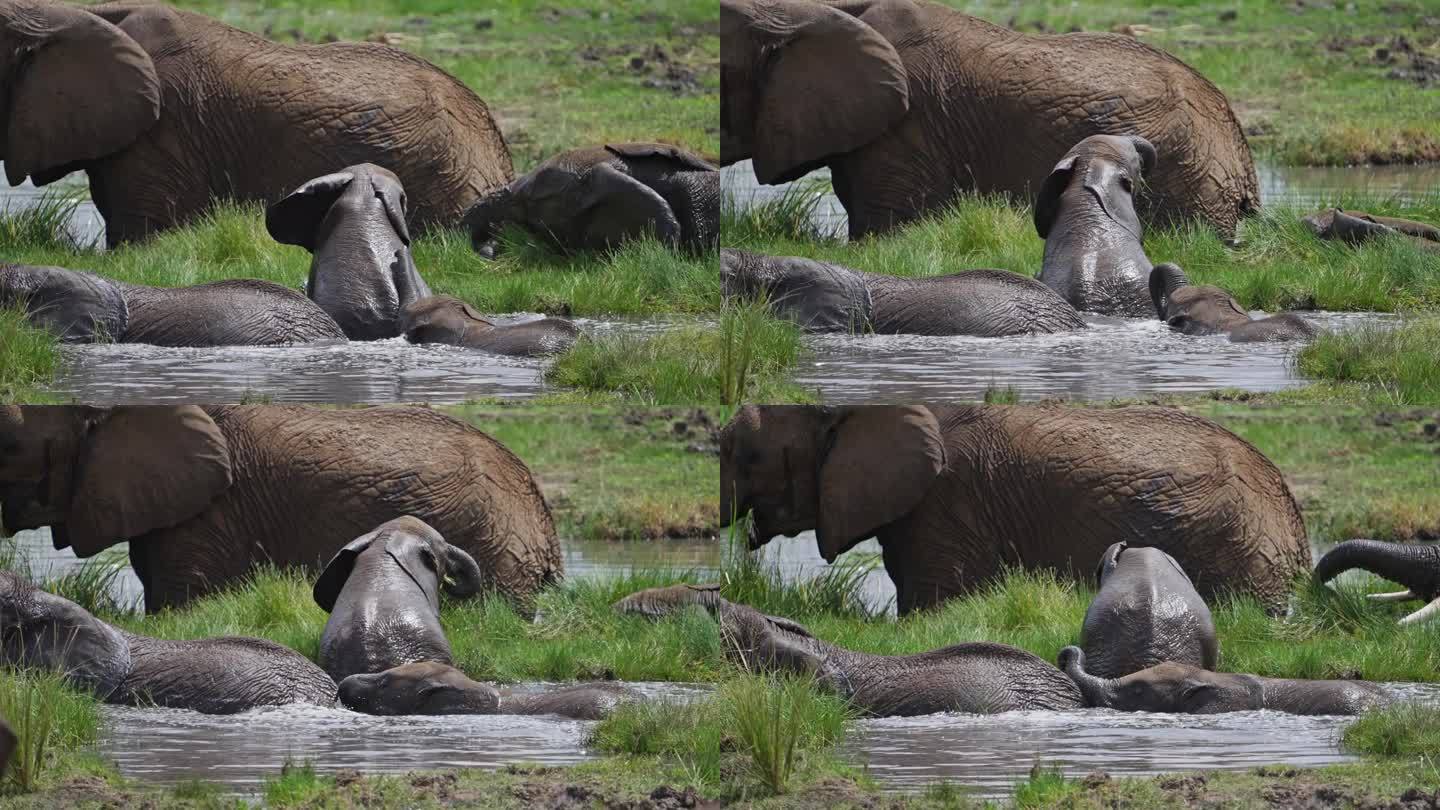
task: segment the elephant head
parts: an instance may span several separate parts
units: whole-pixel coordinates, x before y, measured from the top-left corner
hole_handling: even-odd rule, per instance
[[[750,512],[753,548],[778,535],[793,535],[814,528],[819,553],[829,562],[882,527],[904,516],[919,503],[946,463],[946,451],[937,418],[926,406],[877,406],[836,409],[749,406],[739,411],[721,433],[721,519],[724,526]]]
[[[0,571],[0,646],[6,666],[39,668],[63,674],[75,687],[90,691],[103,700],[120,688],[131,668],[131,657],[127,640],[119,631],[96,618],[73,602],[41,590],[12,572]]]
[[[381,558],[399,566],[424,593],[432,609],[439,614],[438,591],[443,586],[447,593],[458,598],[468,598],[479,592],[484,584],[480,567],[468,553],[446,542],[439,532],[418,518],[404,516],[387,522],[372,532],[356,539],[336,553],[319,576],[313,588],[313,595],[317,604],[328,612],[334,609],[336,602],[360,559],[367,557]]]
[[[812,0],[721,0],[721,79],[723,89],[721,107],[722,163],[726,165],[751,157],[757,181],[768,184],[788,182],[824,164],[828,158],[855,150],[877,138],[905,115],[909,108],[909,80],[899,54],[880,32],[846,12]]]
[[[438,343],[472,347],[509,355],[534,356],[562,353],[571,347],[581,332],[570,320],[550,318],[498,326],[484,318],[465,302],[452,296],[430,296],[416,300],[401,311],[401,331],[409,342],[420,344]]]
[[[1142,178],[1156,166],[1157,152],[1150,142],[1139,136],[1094,135],[1086,138],[1072,148],[1053,168],[1043,182],[1035,201],[1033,216],[1037,232],[1042,239],[1047,238],[1061,213],[1063,199],[1073,200],[1077,210],[1089,209],[1093,205],[1106,218],[1139,242],[1144,234],[1135,208],[1134,193]]]
[[[78,406],[13,406],[0,410],[0,444],[7,452],[0,466],[0,520],[6,532],[50,526],[56,549],[70,547],[78,557],[90,557],[117,543],[137,539],[152,531],[177,525],[199,513],[229,488],[232,482],[230,447],[218,426],[203,410],[194,406],[167,407],[97,408]]]
[[[1175,330],[1188,335],[1208,335],[1225,333],[1251,322],[1250,314],[1243,309],[1232,295],[1221,288],[1209,285],[1191,285],[1182,269],[1172,263],[1154,266],[1149,279],[1150,292],[1158,317]]]
[[[0,134],[0,153],[9,183],[16,186],[28,176],[41,186],[130,145],[159,120],[161,99],[160,84],[154,64],[142,46],[117,27],[82,8],[41,0],[0,0],[0,109],[4,109],[7,124]]]
[[[1088,706],[1121,710],[1201,714],[1219,713],[1264,708],[1263,687],[1259,680],[1248,676],[1217,673],[1187,665],[1167,662],[1118,678],[1101,678],[1085,672],[1086,656],[1079,647],[1069,646],[1060,651],[1058,665],[1078,686]]]
[[[1405,586],[1403,591],[1370,595],[1371,600],[1384,601],[1424,600],[1427,604],[1400,620],[1400,624],[1411,624],[1440,618],[1440,544],[1408,544],[1381,542],[1369,539],[1357,539],[1340,543],[1325,554],[1317,564],[1314,575],[1318,582],[1328,582],[1348,570],[1358,568]]]
[[[120,286],[97,275],[55,267],[15,265],[0,265],[0,305],[23,308],[32,324],[50,331],[66,342],[89,342],[108,339],[117,340],[123,337],[128,327],[129,312],[125,296]]]
[[[340,325],[346,336],[359,341],[399,336],[399,312],[412,301],[431,295],[411,258],[405,191],[396,174],[374,164],[360,164],[309,181],[266,210],[266,229],[277,242],[305,247],[313,256],[306,293]]]
[[[612,607],[617,613],[642,616],[654,619],[670,615],[694,604],[710,611],[717,610],[723,601],[718,584],[679,584],[672,586],[647,589],[633,593],[616,602]]]
[[[474,681],[453,666],[432,661],[405,664],[374,674],[354,674],[343,679],[339,685],[339,699],[344,706],[355,711],[381,716],[412,715],[497,714],[500,704],[500,694],[491,686]]]

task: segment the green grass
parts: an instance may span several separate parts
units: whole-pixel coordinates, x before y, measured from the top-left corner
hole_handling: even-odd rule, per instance
[[[0,795],[29,792],[37,788],[57,759],[89,746],[97,739],[100,723],[98,704],[94,699],[69,689],[59,674],[13,670],[0,668],[0,714],[9,724],[18,739],[9,767],[0,783]]]
[[[1410,320],[1398,328],[1367,328],[1343,333],[1323,335],[1299,352],[1296,366],[1309,377],[1355,383],[1376,388],[1397,405],[1430,404],[1440,402],[1440,316],[1422,316]]]
[[[53,381],[60,362],[60,351],[57,341],[49,333],[30,326],[23,311],[0,307],[0,352],[0,405],[16,402],[43,403],[54,398],[44,390]]]
[[[1370,712],[1345,728],[1343,739],[1344,746],[1353,751],[1384,757],[1440,756],[1440,708],[1416,703],[1403,703],[1390,707]]]

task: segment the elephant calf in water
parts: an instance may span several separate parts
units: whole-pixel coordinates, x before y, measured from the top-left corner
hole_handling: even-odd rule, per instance
[[[1063,648],[1059,655],[1059,665],[1077,684],[1088,706],[1128,711],[1209,714],[1262,709],[1304,715],[1353,715],[1389,704],[1390,699],[1383,689],[1373,683],[1362,681],[1284,679],[1242,674],[1220,673],[1173,662],[1167,662],[1118,678],[1102,678],[1086,672],[1086,655],[1076,646]]]
[[[1321,239],[1338,239],[1353,245],[1357,245],[1378,237],[1397,234],[1405,237],[1419,249],[1440,252],[1440,228],[1426,223],[1397,218],[1378,216],[1362,211],[1348,211],[1333,207],[1307,216],[1301,220]]]
[[[1195,590],[1188,576],[1172,556],[1157,548],[1133,547],[1122,541],[1109,546],[1095,572],[1101,588],[1087,610],[1082,627],[1081,646],[1096,676],[1115,678],[1167,661],[1213,669],[1218,665],[1218,642],[1209,607]]]
[[[1027,651],[991,642],[959,644],[919,654],[899,656],[869,654],[841,648],[814,638],[806,628],[788,619],[768,615],[722,598],[717,585],[680,585],[637,592],[614,604],[617,612],[658,617],[698,604],[717,618],[727,656],[750,671],[776,671],[813,676],[821,686],[848,700],[856,709],[873,716],[911,716],[943,712],[997,713],[1011,710],[1080,708],[1083,704],[1075,685],[1061,672]]]
[[[581,332],[571,321],[557,318],[547,318],[499,326],[485,319],[465,302],[450,296],[432,296],[414,301],[401,312],[401,330],[408,341],[419,344],[440,343],[479,349],[499,354],[515,356],[537,356],[563,353],[573,345]]]
[[[796,257],[777,257],[727,248],[721,250],[722,293],[727,297],[768,300],[776,313],[813,332],[872,332],[885,334],[952,335],[995,337],[1068,331],[1087,327],[1081,317],[1065,300],[1041,283],[1007,271],[982,269],[926,278],[907,278],[863,272],[837,265]]]
[[[1286,312],[1254,320],[1228,292],[1218,287],[1207,285],[1191,285],[1185,273],[1176,265],[1167,263],[1154,267],[1149,278],[1150,293],[1156,314],[1173,329],[1188,335],[1226,334],[1232,342],[1254,342],[1313,339],[1319,331],[1299,314]]]
[[[652,234],[665,244],[695,254],[715,250],[719,236],[719,169],[695,155],[673,146],[651,143],[623,143],[570,150],[551,157],[529,173],[488,194],[475,203],[463,218],[477,253],[493,258],[498,234],[509,221],[565,251],[610,249],[625,241]]]
[[[1340,543],[1325,554],[1317,564],[1314,575],[1319,582],[1327,582],[1348,570],[1359,568],[1404,586],[1406,590],[1390,593],[1372,594],[1370,598],[1379,601],[1401,601],[1419,599],[1427,602],[1424,606],[1400,620],[1401,624],[1419,623],[1440,617],[1440,544],[1413,544],[1382,542],[1370,539],[1357,539]]]
[[[612,683],[579,684],[536,694],[518,694],[500,691],[490,685],[474,681],[453,666],[432,661],[407,664],[373,674],[357,674],[346,678],[339,684],[339,698],[342,704],[355,711],[384,716],[401,715],[510,714],[517,715],[550,714],[585,720],[602,720],[620,703],[642,699],[642,694],[630,688]]]
[[[23,306],[30,321],[69,342],[91,342],[99,340],[177,347],[203,347],[233,345],[271,345],[345,339],[343,331],[327,313],[299,292],[266,281],[247,279],[226,280],[182,288],[158,288],[113,281],[91,273],[55,267],[0,264],[0,306]]]
[[[359,164],[309,181],[267,209],[266,228],[277,242],[305,247],[313,256],[306,288],[308,296],[330,314],[351,340],[375,340],[400,336],[400,312],[412,302],[432,294],[415,266],[410,249],[406,196],[399,178],[387,169],[371,164]]]
[[[336,682],[356,673],[375,673],[406,663],[421,661],[451,662],[451,651],[439,619],[439,589],[443,584],[451,595],[464,599],[478,593],[483,584],[481,571],[471,555],[447,543],[435,529],[417,518],[405,516],[387,522],[341,549],[328,563],[313,587],[314,600],[331,615],[320,640],[319,663]]]
[[[228,637],[189,641],[169,641],[132,634],[108,625],[69,600],[47,593],[11,572],[0,572],[0,626],[4,626],[3,661],[8,666],[42,668],[65,674],[72,685],[110,703],[187,709],[210,714],[231,714],[262,706],[307,703],[324,706],[334,705],[337,685],[326,673],[299,653],[277,644],[256,638]]]

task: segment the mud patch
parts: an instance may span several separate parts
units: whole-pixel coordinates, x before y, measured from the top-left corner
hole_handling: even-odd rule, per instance
[[[1387,78],[1412,82],[1422,87],[1440,86],[1440,54],[1429,53],[1417,46],[1404,36],[1397,36],[1384,45],[1375,49],[1372,59],[1375,64],[1390,67],[1386,74]],[[1431,43],[1432,48],[1437,44]]]
[[[626,76],[648,89],[663,91],[677,97],[706,94],[705,78],[716,70],[692,46],[695,40],[704,35],[700,30],[686,29],[691,36],[680,43],[686,50],[686,55],[658,43],[646,45],[623,44],[608,46],[586,46],[576,56],[581,62],[602,67],[609,74]]]

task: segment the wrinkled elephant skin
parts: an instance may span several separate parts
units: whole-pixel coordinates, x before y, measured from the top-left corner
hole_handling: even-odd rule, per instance
[[[1150,275],[1149,286],[1155,313],[1173,330],[1189,335],[1207,335],[1224,334],[1233,342],[1263,342],[1313,339],[1320,331],[1298,314],[1285,312],[1255,320],[1226,290],[1210,285],[1191,285],[1186,275],[1177,265],[1167,263],[1155,267]]]
[[[1080,641],[1092,674],[1110,678],[1120,677],[1168,661],[1214,670],[1219,664],[1219,648],[1211,612],[1175,559],[1157,548],[1135,547],[1123,542],[1112,545],[1101,558],[1096,574],[1100,589],[1086,611]]]
[[[570,320],[550,317],[506,325],[497,325],[483,317],[465,302],[450,296],[432,296],[417,300],[406,307],[401,313],[401,330],[408,341],[418,344],[450,344],[504,355],[533,357],[559,354],[568,350],[582,333]]]
[[[339,696],[342,704],[355,711],[379,715],[548,714],[584,720],[601,720],[621,703],[643,699],[640,693],[622,685],[607,683],[580,684],[552,689],[540,694],[514,694],[471,679],[453,666],[432,661],[404,665],[378,673],[351,675],[339,684]]]

